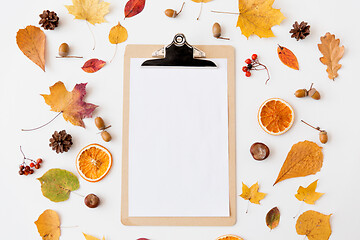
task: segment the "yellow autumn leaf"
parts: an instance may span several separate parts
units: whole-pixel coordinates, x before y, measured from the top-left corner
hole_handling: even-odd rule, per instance
[[[295,196],[299,201],[303,201],[308,204],[315,204],[315,203],[324,193],[315,192],[315,191],[317,187],[317,181],[319,180],[317,180],[312,183],[306,188],[305,188],[301,186],[299,188],[296,195]]]
[[[111,28],[109,35],[109,40],[111,44],[118,44],[123,42],[127,40],[128,36],[128,32],[127,32],[126,28],[121,25],[119,21],[118,24],[115,26]]]
[[[39,233],[43,240],[58,240],[59,238],[61,233],[60,228],[60,220],[58,214],[53,210],[48,209],[43,212],[39,217],[37,221],[35,221],[35,226],[36,224]]]
[[[243,182],[242,184],[242,194],[239,196],[246,200],[248,200],[252,203],[256,204],[260,204],[260,200],[261,200],[267,195],[266,193],[258,192],[259,187],[258,183],[253,184],[249,189]]]
[[[86,240],[100,240],[100,239],[90,235],[83,233],[84,236]],[[103,237],[102,240],[105,240],[105,237]]]
[[[105,22],[104,16],[109,13],[109,7],[110,3],[101,1],[99,0],[72,0],[73,5],[66,5],[65,7],[68,9],[69,13],[75,16],[75,19],[78,19],[85,20],[94,25],[97,23],[99,24]]]
[[[280,11],[280,9],[271,8],[275,0],[239,0],[239,12],[240,12],[237,23],[237,27],[240,27],[242,34],[249,38],[250,35],[254,34],[262,38],[262,37],[266,38],[275,36],[271,29],[273,25],[278,25],[285,19],[284,15]]]
[[[329,215],[325,215],[321,213],[311,210],[309,210],[300,215],[296,223],[296,230],[299,235],[306,235],[309,240],[328,240],[331,234],[330,218],[331,214]]]

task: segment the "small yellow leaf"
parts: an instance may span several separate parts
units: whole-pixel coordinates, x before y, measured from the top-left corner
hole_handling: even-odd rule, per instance
[[[83,233],[84,236],[86,240],[101,240],[93,236]],[[102,240],[105,240],[105,237],[103,237]]]
[[[252,203],[256,204],[260,204],[260,200],[261,200],[267,195],[266,193],[258,192],[259,187],[258,183],[253,184],[249,189],[243,182],[242,184],[242,194],[239,196],[246,200],[248,200]]]
[[[273,25],[279,25],[285,18],[283,14],[277,9],[271,8],[275,0],[239,0],[239,12],[240,12],[236,26],[241,28],[242,34],[249,38],[250,35],[255,34],[261,38],[275,37],[271,29]]]
[[[60,228],[60,220],[58,214],[53,210],[48,209],[43,212],[39,217],[37,221],[35,221],[35,226],[36,224],[39,233],[43,240],[58,240],[59,238],[61,233]]]
[[[303,201],[308,204],[315,204],[315,203],[324,193],[315,192],[317,185],[317,181],[319,180],[317,180],[312,183],[306,188],[305,188],[301,186],[299,188],[296,195],[295,196],[299,201]]]
[[[73,5],[66,5],[65,7],[68,9],[69,13],[75,16],[75,19],[78,19],[85,20],[94,25],[97,23],[99,24],[105,22],[104,16],[109,13],[109,7],[110,3],[101,1],[99,0],[72,0]]]
[[[300,215],[296,223],[296,230],[299,235],[306,235],[309,240],[328,240],[331,234],[330,218],[331,214],[329,215],[325,215],[315,211],[309,210]]]
[[[211,1],[213,0],[191,0],[194,2],[199,3],[203,3],[201,2],[206,3]]]
[[[127,32],[126,28],[121,25],[119,21],[118,24],[115,26],[111,28],[109,35],[109,40],[111,44],[118,44],[123,42],[127,40],[128,36],[128,32]]]

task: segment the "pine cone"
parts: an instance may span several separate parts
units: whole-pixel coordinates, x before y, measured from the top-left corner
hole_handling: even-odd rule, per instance
[[[51,138],[49,139],[50,143],[49,146],[53,148],[51,149],[57,152],[55,153],[59,153],[67,152],[70,148],[73,143],[72,141],[72,137],[69,133],[68,135],[65,130],[63,130],[59,132],[55,131]]]
[[[58,26],[59,18],[55,12],[54,11],[44,10],[42,14],[39,15],[41,19],[39,22],[39,23],[44,29],[49,30],[53,30]]]
[[[293,24],[293,29],[290,30],[289,33],[292,33],[291,38],[295,38],[297,41],[301,39],[305,39],[310,33],[310,25],[307,25],[307,22],[302,21],[299,25],[297,21]]]

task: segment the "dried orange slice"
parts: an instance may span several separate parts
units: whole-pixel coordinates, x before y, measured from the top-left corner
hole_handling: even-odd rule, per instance
[[[110,169],[112,165],[112,156],[110,152],[104,147],[100,145],[96,144],[90,144],[82,149],[78,154],[76,160],[76,164],[77,170],[81,177],[86,180],[90,182],[95,182],[99,181],[106,176]]]
[[[216,240],[242,240],[244,239],[240,237],[235,235],[227,234],[228,235],[224,235],[217,238]]]
[[[266,132],[272,135],[280,135],[288,131],[292,127],[294,120],[294,111],[292,107],[285,101],[281,99],[277,98],[272,98],[265,101],[260,107],[258,114],[258,121],[262,129]]]

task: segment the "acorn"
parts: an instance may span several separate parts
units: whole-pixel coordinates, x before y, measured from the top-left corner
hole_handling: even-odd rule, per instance
[[[212,29],[213,35],[213,36],[218,39],[231,40],[228,38],[221,37],[221,27],[219,23],[215,22],[213,25]]]
[[[319,100],[320,98],[320,94],[315,88],[311,88],[308,92],[308,95],[312,98],[316,100]]]
[[[182,6],[179,12],[176,11],[172,9],[166,9],[164,13],[165,13],[165,15],[171,18],[174,18],[178,16],[182,10],[184,6],[185,2],[183,2]]]
[[[96,127],[100,130],[102,130],[106,127],[105,126],[104,120],[100,117],[96,117],[95,119],[95,123]]]
[[[328,136],[326,131],[324,130],[322,130],[321,132],[320,130],[319,137],[320,142],[324,144],[327,143],[328,139]]]
[[[63,57],[67,57],[69,53],[69,45],[66,43],[62,43],[59,47],[59,56]]]
[[[302,98],[308,96],[308,91],[305,89],[300,89],[296,91],[294,95],[299,98]]]
[[[102,139],[106,142],[107,142],[111,141],[112,137],[111,137],[110,133],[109,133],[106,131],[102,131],[101,134]]]

